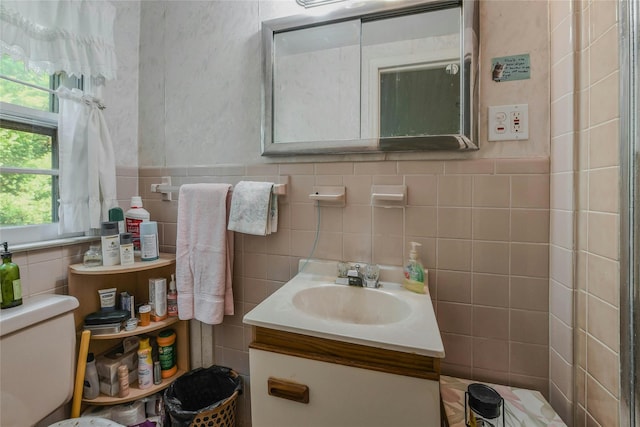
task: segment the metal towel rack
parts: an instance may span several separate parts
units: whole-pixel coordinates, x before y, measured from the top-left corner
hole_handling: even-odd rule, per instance
[[[177,192],[180,190],[180,186],[173,186],[171,182],[171,176],[164,176],[160,178],[163,180],[160,184],[151,184],[150,192],[155,193],[162,193],[162,201],[172,201],[172,192]],[[278,176],[278,183],[274,184],[273,193],[279,196],[285,196],[287,193],[287,187],[289,183],[289,176]]]

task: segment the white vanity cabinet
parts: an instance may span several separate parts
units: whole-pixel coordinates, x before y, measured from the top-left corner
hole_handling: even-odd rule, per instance
[[[251,396],[252,426],[259,427],[304,426],[309,427],[377,427],[411,427],[415,426],[434,427],[440,426],[439,359],[330,340],[268,329],[254,328],[255,338],[250,348]]]
[[[441,418],[439,385],[440,361],[446,355],[429,295],[417,294],[404,289],[399,283],[403,276],[402,267],[387,267],[382,271],[390,280],[380,282],[380,289],[359,288],[335,284],[336,261],[312,260],[308,262],[301,260],[302,271],[244,316],[243,322],[252,326],[253,339],[249,347],[252,426],[261,427],[439,427]]]

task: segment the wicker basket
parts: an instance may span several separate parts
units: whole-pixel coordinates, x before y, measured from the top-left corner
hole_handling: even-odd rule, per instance
[[[208,368],[194,370],[177,379],[165,392],[165,400],[171,420],[170,425],[188,427],[235,427],[237,397],[242,391],[242,382],[237,372],[221,366],[213,366]]]
[[[219,406],[209,411],[198,413],[195,417],[190,425],[192,427],[235,427],[235,421],[238,391],[237,390]]]

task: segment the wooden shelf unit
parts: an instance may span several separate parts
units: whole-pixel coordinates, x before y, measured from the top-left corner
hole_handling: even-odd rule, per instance
[[[175,254],[161,254],[160,259],[153,261],[137,261],[131,266],[89,267],[79,264],[69,266],[68,277],[69,295],[75,296],[81,303],[74,313],[75,326],[79,337],[82,332],[86,315],[100,310],[99,289],[116,288],[118,295],[125,291],[134,296],[135,304],[145,303],[149,300],[148,289],[149,278],[166,278],[168,286],[172,273],[175,273]],[[124,398],[113,397],[101,394],[95,399],[81,401],[87,405],[111,405],[129,402],[154,394],[166,388],[174,381],[190,369],[189,322],[173,318],[169,318],[156,322],[152,322],[147,326],[138,326],[134,331],[124,331],[124,326],[119,333],[91,335],[89,351],[97,356],[117,345],[126,337],[139,335],[154,336],[166,329],[173,329],[176,334],[176,347],[178,372],[170,378],[163,379],[162,383],[143,390],[139,389],[136,382],[130,385],[130,394]],[[79,359],[77,363],[86,363]]]
[[[169,378],[163,379],[161,384],[156,385],[154,384],[149,388],[143,390],[138,388],[137,384],[130,385],[130,392],[128,396],[124,398],[120,398],[116,396],[113,397],[101,394],[95,399],[89,400],[83,398],[82,402],[87,405],[104,406],[126,403],[140,399],[154,394],[167,388],[174,381],[186,372],[182,370],[178,370],[176,374]]]

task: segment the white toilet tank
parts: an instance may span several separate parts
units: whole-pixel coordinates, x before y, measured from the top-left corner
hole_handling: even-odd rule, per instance
[[[33,425],[71,399],[73,390],[75,362],[75,346],[76,336],[73,311],[79,304],[76,298],[70,296],[47,294],[25,299],[23,305],[0,311],[0,427],[23,427]]]

